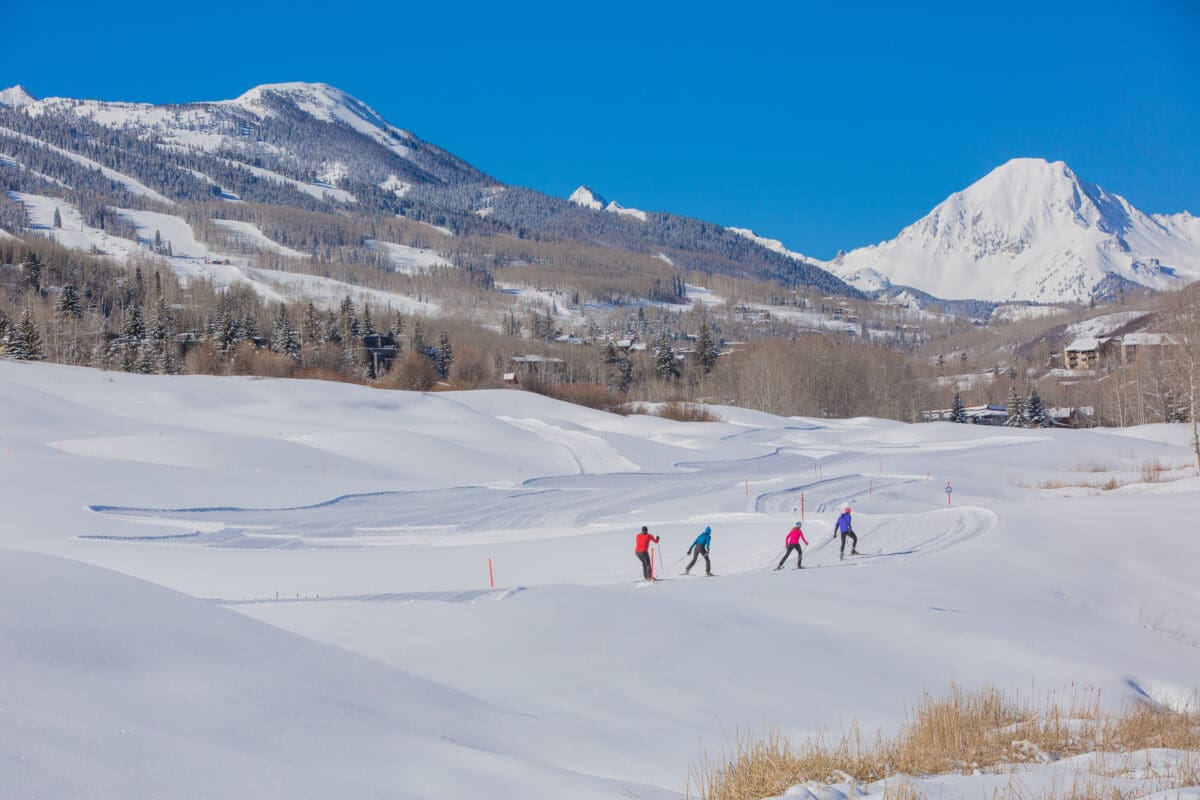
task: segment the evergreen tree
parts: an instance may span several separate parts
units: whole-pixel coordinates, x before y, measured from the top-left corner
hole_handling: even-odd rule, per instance
[[[360,331],[361,335],[369,335],[375,332],[369,304],[364,304],[363,314],[360,326]]]
[[[309,302],[305,309],[301,327],[301,338],[304,346],[311,346],[319,343],[321,339],[321,327],[317,312],[313,303]]]
[[[959,392],[956,391],[953,398],[951,417],[953,422],[958,423],[967,423],[967,418],[964,404]]]
[[[677,360],[670,343],[668,335],[664,332],[659,341],[656,354],[656,372],[659,377],[665,380],[676,380],[680,378],[681,374]]]
[[[135,304],[127,312],[122,330],[122,334],[129,339],[139,342],[145,338],[147,330],[143,315],[142,309],[140,304]]]
[[[417,322],[413,326],[413,330],[410,339],[410,345],[412,352],[425,356],[429,356],[429,347],[424,337],[421,323]]]
[[[696,347],[696,358],[705,375],[710,374],[716,365],[719,354],[719,347],[706,322],[701,326]]]
[[[338,319],[340,338],[344,343],[360,335],[360,324],[352,298],[347,293],[340,304]]]
[[[41,292],[42,263],[35,252],[27,251],[24,255],[21,262],[21,273],[18,283],[18,291],[24,291]]]
[[[1004,425],[1010,427],[1024,427],[1026,422],[1025,415],[1025,406],[1023,398],[1018,394],[1016,385],[1012,384],[1010,390],[1007,409],[1007,415]]]
[[[25,309],[19,321],[10,331],[5,351],[8,358],[16,360],[41,360],[44,356],[42,350],[42,339],[29,309]]]
[[[1046,409],[1043,400],[1037,390],[1033,388],[1026,403],[1025,415],[1029,425],[1035,427],[1047,427]]]
[[[62,229],[62,220],[59,208],[60,207],[56,206],[54,212],[52,224],[54,228],[58,229]]]
[[[443,331],[439,336],[437,345],[434,351],[433,357],[434,363],[440,377],[444,380],[448,375],[449,369],[453,361],[453,349],[447,334]]]
[[[285,304],[280,303],[273,325],[271,344],[271,350],[288,356],[295,360],[299,360],[300,352],[300,346],[289,320]]]
[[[61,319],[72,317],[78,317],[82,315],[82,310],[78,291],[74,284],[68,282],[63,285],[55,308],[57,316]]]

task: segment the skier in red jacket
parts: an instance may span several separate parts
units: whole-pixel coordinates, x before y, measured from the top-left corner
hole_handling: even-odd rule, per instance
[[[641,532],[637,534],[636,539],[635,554],[642,563],[644,578],[646,580],[653,580],[653,569],[648,550],[651,542],[659,543],[660,538],[649,533],[647,526],[642,526]]]

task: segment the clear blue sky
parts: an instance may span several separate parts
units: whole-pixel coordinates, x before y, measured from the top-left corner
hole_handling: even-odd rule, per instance
[[[0,0],[0,85],[23,84],[34,94],[161,102],[231,98],[255,84],[297,80],[328,82],[358,96],[395,124],[448,149],[505,182],[564,196],[582,183],[629,207],[671,211],[756,230],[819,258],[890,237],[944,198],[1013,156],[1065,159],[1079,174],[1151,212],[1200,211],[1200,1],[965,3],[654,3],[649,1],[326,4],[209,1],[199,5],[129,0],[111,9],[92,0]]]

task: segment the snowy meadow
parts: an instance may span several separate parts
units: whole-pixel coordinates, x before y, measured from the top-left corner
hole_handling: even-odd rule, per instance
[[[329,798],[680,798],[694,791],[696,767],[761,736],[801,744],[824,731],[897,731],[925,694],[994,689],[1034,714],[1049,699],[1085,695],[1105,714],[1139,703],[1176,712],[1200,711],[1199,502],[1185,426],[1060,431],[779,417],[731,407],[711,408],[718,421],[679,422],[648,415],[617,416],[514,390],[423,394],[317,381],[142,375],[0,361],[0,605],[0,797]],[[873,782],[832,774],[785,790],[792,797],[1049,797],[1076,763],[1032,757],[1001,770]],[[1074,756],[1125,782],[1126,797],[1200,797],[1200,788],[1178,790],[1127,775],[1152,769],[1183,776],[1195,753],[1166,747],[1139,753],[1129,766],[1099,749]],[[713,578],[682,574],[689,544],[711,525]],[[660,581],[642,583],[633,534],[643,525],[660,538],[653,557]],[[776,570],[788,529],[799,520],[805,533],[804,568]],[[861,555],[840,559],[831,525],[850,506]]]

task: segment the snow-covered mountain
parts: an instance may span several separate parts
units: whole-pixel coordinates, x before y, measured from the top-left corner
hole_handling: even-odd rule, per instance
[[[282,161],[299,172],[333,185],[343,178],[380,186],[389,192],[414,183],[456,183],[486,179],[484,175],[469,164],[393,125],[366,104],[343,91],[323,83],[290,82],[258,86],[231,100],[165,105],[52,97],[38,100],[18,85],[0,92],[0,104],[23,110],[28,116],[39,117],[48,114],[74,115],[110,128],[160,140],[164,146],[249,159],[257,157]]]
[[[1079,178],[1065,163],[1026,158],[1011,160],[961,192],[956,192],[892,240],[846,253],[823,266],[859,288],[870,291],[897,285],[910,286],[944,299],[1017,300],[1048,302],[1081,301],[1109,295],[1130,283],[1154,289],[1167,289],[1200,279],[1200,220],[1190,214],[1148,215],[1133,207],[1127,200]]]

